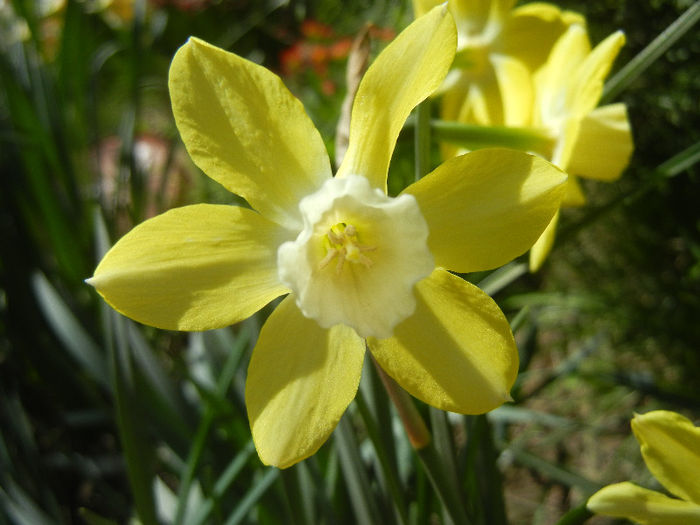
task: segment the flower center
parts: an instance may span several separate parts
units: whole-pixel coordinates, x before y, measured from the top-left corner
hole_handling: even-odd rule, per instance
[[[373,266],[373,261],[364,253],[376,250],[376,246],[364,245],[359,242],[357,229],[351,224],[347,224],[341,222],[330,228],[324,240],[324,244],[326,249],[326,256],[318,263],[318,269],[322,270],[337,258],[335,270],[337,275],[342,272],[346,260],[355,264],[361,264],[367,268]]]
[[[293,292],[297,305],[305,316],[315,320],[325,329],[341,323],[351,327],[362,337],[390,338],[395,326],[415,311],[414,284],[434,271],[434,260],[427,245],[428,227],[413,196],[406,194],[394,198],[371,186],[365,176],[349,175],[342,178],[329,179],[320,189],[301,200],[299,207],[305,225],[295,240],[283,243],[277,250],[278,278]]]

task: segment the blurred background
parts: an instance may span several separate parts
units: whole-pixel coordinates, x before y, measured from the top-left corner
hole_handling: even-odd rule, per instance
[[[252,447],[243,398],[246,363],[267,309],[237,326],[201,334],[166,333],[119,318],[85,283],[105,249],[134,225],[171,207],[194,202],[237,203],[236,198],[198,171],[183,149],[171,114],[167,84],[168,66],[175,51],[191,34],[273,69],[302,101],[332,152],[335,129],[345,91],[345,67],[352,40],[369,22],[373,56],[413,19],[410,2],[306,0],[0,0],[0,475],[0,523],[125,523],[138,511],[142,523],[341,523],[364,522],[351,472],[362,471],[373,494],[376,516],[392,515],[385,484],[373,466],[377,462],[353,403],[346,420],[354,432],[328,442],[316,456],[285,472],[262,467]],[[523,364],[511,404],[472,422],[450,418],[457,456],[467,459],[483,421],[503,480],[506,514],[511,523],[554,523],[603,484],[630,479],[653,487],[628,426],[632,414],[658,408],[674,409],[697,421],[700,414],[700,167],[700,31],[689,31],[615,100],[627,103],[635,140],[635,154],[622,179],[611,184],[583,181],[589,205],[564,213],[554,251],[541,271],[498,286],[502,273],[473,276],[475,282],[484,282],[513,323]],[[689,0],[601,0],[594,2],[562,0],[558,5],[586,14],[593,44],[620,28],[628,38],[614,71],[631,59],[694,3]],[[413,523],[440,522],[437,503],[400,430],[395,434],[398,469]],[[412,135],[401,135],[390,172],[391,188],[402,188],[413,175]],[[466,487],[482,482],[477,471],[463,474]],[[482,523],[497,523],[500,518],[475,510]]]

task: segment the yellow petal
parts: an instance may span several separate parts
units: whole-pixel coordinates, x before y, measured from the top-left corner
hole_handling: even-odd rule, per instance
[[[700,505],[700,428],[694,426],[690,420],[674,412],[658,410],[641,415],[635,415],[631,423],[635,435],[640,444],[642,455],[648,468],[667,490],[677,496]]]
[[[585,26],[585,19],[580,14],[569,11],[563,11],[553,4],[536,2],[532,2],[518,7],[512,11],[506,22],[503,32],[501,49],[503,53],[518,59],[533,71],[544,63],[558,38],[574,23]]]
[[[488,43],[499,36],[503,22],[516,0],[451,0],[448,5],[454,17],[458,32],[460,48],[474,46],[481,46]]]
[[[303,316],[294,303],[294,298],[288,295],[274,311],[263,326],[249,365],[245,396],[249,419],[254,441],[261,460],[266,464],[285,468],[315,453],[330,435],[357,391],[364,357],[364,341],[349,327],[340,324],[330,329],[323,329],[314,321]]]
[[[195,38],[191,39],[177,51],[170,68],[169,87],[175,119],[183,141],[194,162],[209,176],[231,191],[242,196],[257,210],[271,220],[293,227],[301,227],[297,206],[302,197],[316,190],[331,174],[329,159],[320,135],[304,111],[302,104],[288,91],[278,76],[260,66]]]
[[[569,162],[568,171],[573,174],[588,178],[605,181],[612,181],[617,179],[628,164],[631,155],[634,148],[632,135],[625,105],[620,103],[603,106],[595,109],[581,121],[577,136]]]
[[[290,237],[277,225],[250,210],[232,206],[200,204],[174,209],[141,223],[116,243],[100,262],[93,277],[89,281],[112,307],[125,315],[142,323],[170,330],[205,330],[227,326],[248,317],[270,301],[288,291],[277,279],[276,260],[276,247]]]
[[[644,525],[700,525],[700,506],[690,502],[674,499],[660,493],[643,488],[629,482],[624,482],[607,486],[596,493],[588,500],[587,507],[596,514],[629,519]]]
[[[570,80],[575,84],[571,97],[571,112],[582,117],[588,114],[597,106],[601,96],[604,82],[619,51],[625,42],[625,36],[621,31],[617,31],[598,44],[588,56],[578,69],[575,76]]]
[[[566,175],[547,161],[525,153],[503,149],[482,149],[448,160],[430,174],[408,187],[405,191],[415,196],[430,230],[428,242],[437,266],[464,273],[494,268],[504,264],[528,250],[541,234],[559,207],[565,188]]]
[[[554,242],[559,215],[558,211],[552,219],[550,223],[536,242],[532,247],[529,254],[529,268],[531,272],[535,272],[539,270],[551,250]]]
[[[429,12],[429,11],[443,2],[442,0],[413,0],[412,5],[413,3],[414,18],[418,18]]]
[[[576,176],[569,175],[566,185],[566,191],[562,201],[562,206],[567,206],[576,207],[585,205],[586,199],[581,187]]]
[[[338,172],[339,176],[354,174],[366,176],[373,187],[386,190],[386,180],[389,163],[399,132],[412,109],[439,87],[446,74],[453,59],[456,47],[456,34],[454,23],[445,6],[438,6],[409,25],[377,58],[367,71],[358,89],[352,112],[348,150]]]
[[[518,60],[512,57],[500,54],[491,56],[491,60],[497,79],[502,107],[502,121],[492,123],[509,126],[522,127],[529,125],[531,121],[531,115],[534,104],[534,92],[532,78],[527,68]]]
[[[412,395],[437,408],[467,414],[481,414],[493,409],[510,399],[509,391],[516,377],[518,368],[518,354],[508,322],[494,301],[480,289],[442,269],[436,269],[431,275],[416,285],[417,306],[415,313],[397,326],[392,337],[387,339],[368,339],[370,350],[384,370]]]
[[[557,40],[550,54],[546,63],[535,75],[534,80],[538,107],[534,124],[538,126],[551,127],[549,126],[559,127],[561,119],[570,114],[573,101],[573,92],[576,88],[575,83],[578,79],[576,75],[581,65],[589,54],[591,48],[585,28],[575,23]]]

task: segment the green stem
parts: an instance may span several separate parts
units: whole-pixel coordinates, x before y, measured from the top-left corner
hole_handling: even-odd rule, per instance
[[[606,83],[600,102],[600,106],[613,100],[628,86],[637,78],[656,60],[700,20],[700,1],[697,1],[690,7],[619,71]]]
[[[454,478],[448,475],[448,471],[432,440],[431,435],[422,417],[418,411],[409,394],[404,390],[389,376],[383,370],[372,357],[373,362],[386,389],[395,406],[405,428],[410,441],[419,458],[424,469],[444,508],[453,522],[457,525],[469,525],[470,521],[467,516],[465,508],[462,503],[462,496]]]
[[[472,150],[489,147],[502,147],[535,152],[540,154],[547,158],[550,156],[555,140],[544,130],[533,128],[526,128],[499,126],[486,126],[439,120],[432,120],[431,125],[435,140],[452,143]]]
[[[416,107],[416,131],[414,135],[415,161],[415,171],[414,175],[416,182],[430,171],[431,166],[430,157],[431,148],[430,147],[431,134],[430,115],[430,99],[428,98]]]

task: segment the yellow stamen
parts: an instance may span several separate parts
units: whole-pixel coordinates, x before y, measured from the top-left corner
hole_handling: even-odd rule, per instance
[[[336,265],[336,274],[340,274],[344,266],[346,260],[354,263],[358,263],[368,268],[372,266],[373,262],[370,258],[366,256],[363,252],[373,251],[377,247],[360,244],[357,237],[357,229],[351,224],[339,223],[330,228],[326,236],[327,240],[327,253],[319,263],[318,268],[320,270],[326,267],[333,259],[338,258]]]

